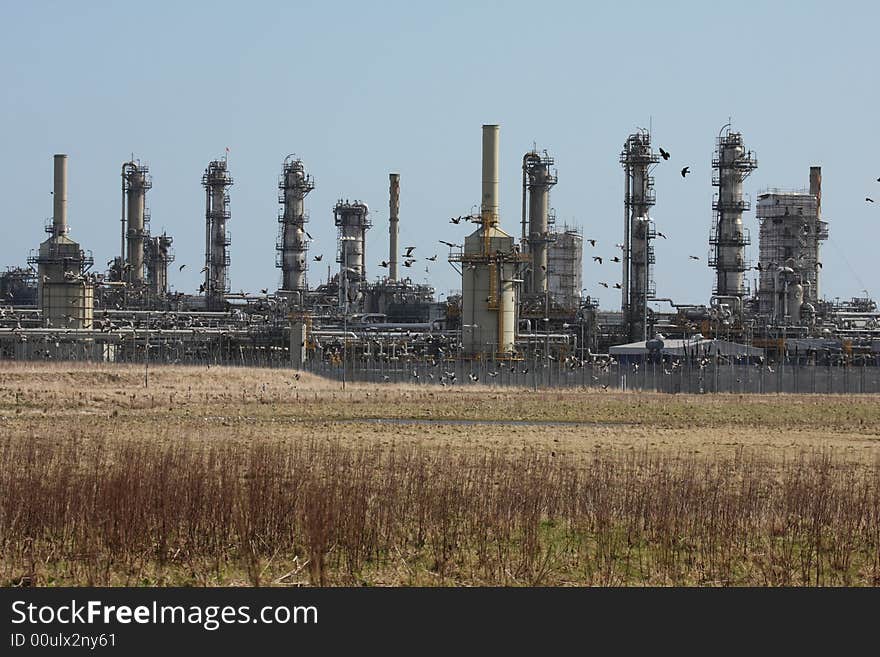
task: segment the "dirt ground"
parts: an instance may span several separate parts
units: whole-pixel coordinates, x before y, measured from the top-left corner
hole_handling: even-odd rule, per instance
[[[410,443],[447,450],[511,449],[546,449],[574,456],[601,448],[614,450],[655,449],[708,454],[745,448],[783,457],[808,448],[831,448],[843,456],[872,460],[880,458],[880,396],[780,395],[676,395],[575,390],[557,391],[499,388],[465,384],[457,387],[348,384],[344,393],[339,383],[289,371],[215,367],[156,367],[149,370],[146,385],[143,367],[78,364],[0,364],[0,430],[8,435],[175,440],[183,438],[212,440],[291,441],[321,437],[355,442]]]

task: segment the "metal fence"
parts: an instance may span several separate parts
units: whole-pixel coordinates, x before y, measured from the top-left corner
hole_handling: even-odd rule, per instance
[[[745,360],[681,359],[676,361],[632,364],[599,357],[595,362],[562,361],[536,357],[529,360],[505,361],[455,359],[436,360],[380,358],[351,353],[345,367],[339,359],[314,359],[306,361],[302,370],[339,382],[399,383],[453,387],[480,385],[537,389],[558,388],[576,388],[606,390],[653,391],[672,393],[820,393],[843,394],[880,393],[880,362],[865,359],[858,364],[846,363],[810,364],[782,361],[768,364]],[[288,351],[282,348],[253,345],[211,343],[201,348],[168,344],[134,344],[128,349],[108,349],[108,345],[76,343],[45,343],[20,346],[14,351],[0,351],[0,361],[91,362],[119,362],[145,365],[213,365],[276,368],[291,368]]]
[[[880,393],[880,367],[864,362],[857,366],[842,363],[822,365],[788,363],[760,364],[745,361],[713,362],[701,364],[697,361],[689,362],[628,364],[601,362],[573,366],[564,362],[535,359],[530,361],[503,362],[454,360],[435,361],[393,362],[378,360],[354,360],[347,364],[312,361],[306,363],[304,369],[320,376],[341,381],[383,383],[403,383],[423,385],[462,386],[481,384],[496,387],[516,387],[536,389],[557,388],[579,388],[607,390],[651,391],[673,393],[820,393],[843,394]]]

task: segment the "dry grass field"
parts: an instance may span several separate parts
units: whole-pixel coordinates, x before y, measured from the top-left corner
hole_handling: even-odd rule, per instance
[[[338,383],[272,369],[152,367],[146,388],[141,367],[64,364],[45,365],[0,363],[0,584],[88,585],[880,585],[880,396],[740,395],[697,396],[578,391],[513,390],[470,385],[447,388],[349,384],[343,394]]]

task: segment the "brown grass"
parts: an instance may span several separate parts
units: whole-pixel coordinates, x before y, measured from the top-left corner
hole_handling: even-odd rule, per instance
[[[142,368],[77,365],[4,366],[0,373],[0,583],[16,584],[24,575],[47,585],[289,584],[493,584],[880,585],[880,406],[876,397],[783,396],[676,396],[605,393],[504,391],[485,388],[440,389],[357,385],[342,394],[339,384],[289,372],[228,368],[154,368],[144,389]],[[533,426],[443,424],[448,418],[555,420],[573,424]],[[440,420],[429,424],[369,423],[366,418],[416,418]]]

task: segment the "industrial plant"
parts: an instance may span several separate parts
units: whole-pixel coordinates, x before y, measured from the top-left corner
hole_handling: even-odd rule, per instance
[[[777,359],[793,353],[815,364],[833,357],[875,366],[880,355],[880,314],[870,297],[833,302],[821,296],[822,243],[829,238],[829,222],[822,217],[821,168],[809,167],[808,188],[796,190],[768,189],[757,191],[758,260],[750,263],[745,250],[752,240],[742,218],[753,209],[743,186],[759,162],[743,136],[728,123],[717,136],[712,160],[714,193],[707,239],[713,289],[710,299],[693,301],[659,297],[654,277],[656,228],[651,211],[656,202],[654,170],[669,153],[655,151],[650,130],[639,129],[625,138],[618,162],[623,170],[623,223],[614,266],[620,265],[619,306],[600,308],[598,300],[583,293],[584,235],[582,226],[557,224],[550,193],[561,183],[553,155],[534,147],[522,157],[520,235],[505,231],[516,221],[500,213],[499,125],[482,126],[482,181],[478,211],[449,221],[470,226],[464,240],[450,235],[444,260],[460,275],[461,288],[439,301],[434,287],[408,278],[420,245],[401,247],[398,239],[405,179],[399,172],[388,172],[388,254],[367,256],[373,218],[365,200],[341,198],[328,213],[311,217],[306,204],[318,181],[301,158],[288,154],[279,171],[276,258],[281,286],[250,293],[230,291],[230,262],[235,248],[228,226],[234,226],[233,179],[226,157],[209,161],[200,179],[205,195],[205,244],[203,280],[197,291],[175,292],[169,282],[169,265],[174,261],[173,234],[151,234],[148,195],[156,192],[148,165],[133,158],[121,165],[120,245],[103,270],[67,229],[68,155],[54,155],[53,217],[46,227],[47,237],[25,260],[0,272],[0,359],[249,364],[308,367],[316,363],[355,372],[390,364],[493,363],[482,370],[494,376],[505,363],[514,371],[518,362],[562,362],[578,367],[618,353],[632,358],[673,357],[682,345],[712,343],[715,356]],[[335,269],[318,285],[309,280],[310,265],[328,266],[309,251],[308,222],[332,222],[337,230]],[[756,272],[757,289],[750,288],[750,273]]]

